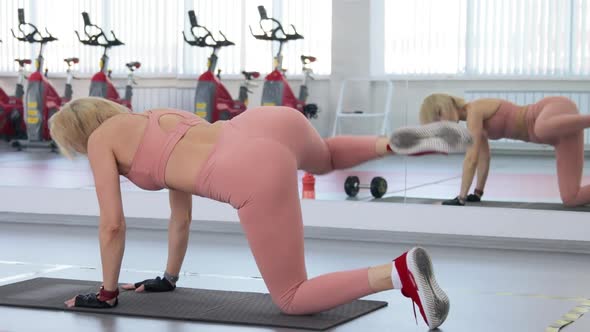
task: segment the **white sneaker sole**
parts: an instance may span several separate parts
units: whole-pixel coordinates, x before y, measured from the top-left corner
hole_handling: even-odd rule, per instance
[[[390,146],[393,151],[398,154],[415,154],[425,152],[454,153],[463,152],[472,144],[472,138],[467,128],[457,123],[446,121],[441,122],[436,122],[421,126],[401,128],[393,133],[390,138]]]
[[[418,292],[428,323],[430,329],[434,329],[440,326],[446,319],[448,315],[450,304],[448,297],[445,292],[441,289],[436,281],[431,260],[425,249],[417,247],[408,252],[406,260],[407,267],[412,274],[418,287]]]

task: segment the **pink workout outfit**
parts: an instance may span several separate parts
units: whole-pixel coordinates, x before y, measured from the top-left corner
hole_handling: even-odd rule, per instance
[[[196,179],[194,194],[230,204],[237,209],[240,220],[255,260],[274,302],[283,312],[291,314],[305,314],[323,311],[373,293],[368,281],[368,268],[327,274],[308,280],[304,257],[303,227],[298,188],[297,170],[301,169],[316,174],[323,174],[336,169],[345,169],[379,157],[376,152],[377,137],[345,136],[323,139],[300,112],[286,107],[263,107],[251,109],[232,120],[223,122],[220,137]],[[205,122],[191,113],[182,111],[147,112],[149,123],[132,163],[131,170],[125,176],[139,187],[149,190],[158,190],[167,187],[164,181],[165,170],[168,159],[175,145],[191,127]],[[159,117],[166,114],[177,114],[184,118],[172,132],[164,132],[159,125]]]
[[[576,104],[564,97],[546,97],[536,103],[522,107],[507,101],[501,101],[499,108],[493,116],[484,122],[484,129],[490,139],[510,138],[535,143],[548,144],[554,146],[556,151],[558,181],[561,198],[564,204],[571,206],[582,205],[590,203],[590,186],[581,186],[581,181],[584,159],[583,129],[590,127],[590,115],[583,115],[579,114]]]

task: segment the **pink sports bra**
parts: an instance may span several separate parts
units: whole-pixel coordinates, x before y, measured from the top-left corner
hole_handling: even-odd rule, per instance
[[[148,116],[148,122],[139,146],[134,155],[129,172],[123,175],[139,187],[146,190],[160,190],[167,187],[165,181],[165,171],[170,156],[175,146],[191,127],[201,123],[207,123],[193,113],[183,111],[167,110],[154,112],[152,111],[145,112]],[[160,126],[159,121],[160,117],[169,114],[176,114],[183,118],[171,132],[164,132]]]

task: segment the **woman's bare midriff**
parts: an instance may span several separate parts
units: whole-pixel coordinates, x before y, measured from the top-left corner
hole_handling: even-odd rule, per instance
[[[220,136],[222,128],[222,122],[219,121],[213,124],[206,123],[200,124],[190,129],[182,139],[178,142],[171,155],[166,168],[165,179],[167,185],[171,188],[185,192],[194,193],[196,180],[199,173],[207,160]]]
[[[221,133],[222,121],[212,124],[204,122],[189,129],[184,136],[176,145],[170,156],[166,167],[165,182],[172,189],[192,193],[194,192],[196,179],[210,154]],[[113,132],[107,137],[112,137],[111,145],[118,163],[120,174],[126,174],[130,169],[135,154],[143,137],[148,121],[147,115],[141,116],[124,114],[116,116],[106,123],[106,128],[101,129]],[[160,119],[160,126],[164,132],[170,132],[182,119],[175,115],[163,115]]]

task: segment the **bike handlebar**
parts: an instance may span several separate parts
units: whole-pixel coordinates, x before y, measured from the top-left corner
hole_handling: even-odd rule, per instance
[[[25,21],[24,13],[24,9],[19,7],[18,12],[19,25],[23,25],[26,24]]]
[[[303,39],[304,37],[297,32],[293,24],[290,25],[294,33],[288,34],[284,29],[282,25],[278,20],[274,18],[268,17],[266,10],[263,6],[258,6],[259,16],[260,14],[259,26],[263,34],[256,35],[253,31],[251,26],[249,26],[251,34],[257,39],[262,40],[268,40],[273,41],[286,42],[292,40]],[[267,20],[277,24],[277,27],[268,31],[263,29],[262,22]],[[279,31],[283,36],[283,37],[278,36]]]
[[[90,20],[89,16],[87,12],[82,12],[82,14],[85,26],[91,26],[92,24]]]
[[[225,35],[220,31],[218,32],[224,39],[219,41],[215,39],[210,31],[204,26],[198,24],[197,18],[194,10],[189,10],[188,13],[189,19],[191,26],[190,31],[194,39],[195,40],[189,40],[186,36],[185,32],[182,30],[183,37],[185,42],[191,46],[219,48],[224,47],[235,45],[235,43],[229,41]],[[206,32],[204,36],[199,36],[194,33],[194,28],[201,28]],[[208,39],[212,40],[214,42],[209,44]]]
[[[18,11],[19,24],[18,28],[22,35],[22,38],[16,35],[13,29],[11,30],[13,37],[20,41],[32,43],[39,43],[43,44],[54,41],[59,40],[50,34],[46,27],[45,30],[47,36],[43,36],[36,26],[30,23],[25,22],[24,12],[24,8],[19,8]],[[33,28],[33,31],[29,33],[25,33],[22,27],[23,25],[27,25]]]
[[[82,44],[90,46],[98,46],[108,48],[115,46],[120,46],[125,44],[118,39],[113,31],[111,30],[112,39],[109,40],[103,29],[96,25],[91,23],[90,18],[87,12],[83,12],[82,14],[84,22],[84,33],[88,39],[86,40],[81,39],[79,33],[75,29],[75,33],[78,39]],[[97,34],[92,35],[88,33],[88,28],[94,27],[101,31]],[[105,42],[100,43],[101,36]]]
[[[261,18],[262,19],[268,19],[267,13],[265,8],[263,8],[265,7],[261,5],[259,6],[258,7],[259,14]]]
[[[189,18],[191,26],[192,27],[199,27],[197,20],[196,15],[194,11],[195,10],[189,10],[188,13]]]

